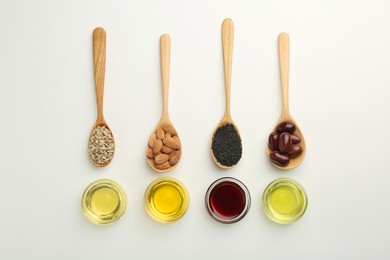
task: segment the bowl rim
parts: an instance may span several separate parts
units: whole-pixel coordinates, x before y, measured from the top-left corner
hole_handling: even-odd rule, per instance
[[[106,225],[114,222],[121,218],[125,212],[127,207],[127,196],[125,191],[121,185],[115,181],[106,178],[102,178],[94,181],[89,184],[84,190],[81,200],[81,206],[83,214],[89,221],[95,224],[100,225]],[[95,217],[95,215],[91,214],[88,209],[87,200],[90,195],[90,191],[99,189],[105,187],[107,187],[115,191],[118,196],[118,212],[113,215],[112,218],[106,219],[100,219]]]

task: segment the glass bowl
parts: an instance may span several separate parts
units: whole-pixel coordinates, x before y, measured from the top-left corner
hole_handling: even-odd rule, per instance
[[[181,182],[174,178],[170,177],[161,177],[152,182],[147,188],[145,192],[144,200],[145,208],[150,217],[155,220],[162,223],[170,223],[175,221],[181,218],[186,212],[188,208],[189,204],[189,195],[187,190],[185,186]]]
[[[280,178],[271,182],[266,188],[263,194],[262,201],[264,211],[268,218],[277,223],[284,224],[289,224],[294,222],[301,218],[304,214],[306,210],[308,203],[307,195],[304,189],[301,184],[294,180],[289,178]]]
[[[82,196],[81,203],[83,213],[86,218],[93,223],[100,225],[109,224],[119,219],[124,213],[126,209],[127,201],[126,193],[122,187],[117,183],[111,180],[107,179],[100,179],[89,184],[86,188]]]
[[[217,221],[224,224],[231,224],[237,222],[243,218],[247,213],[250,207],[251,199],[250,194],[247,188],[243,183],[238,180],[234,178],[229,177],[225,177],[217,180],[211,184],[206,193],[205,198],[205,202],[206,208],[210,216]]]

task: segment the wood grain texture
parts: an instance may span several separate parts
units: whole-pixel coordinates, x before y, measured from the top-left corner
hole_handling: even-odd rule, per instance
[[[98,114],[98,121],[102,124],[106,123],[104,120],[103,109],[104,83],[105,79],[105,75],[106,53],[106,33],[104,29],[100,27],[93,30],[93,45],[94,67],[94,71],[96,91],[97,102]]]
[[[162,119],[169,119],[168,106],[168,94],[169,90],[170,68],[170,60],[171,44],[171,40],[169,35],[167,34],[163,34],[160,38],[160,53],[161,71],[162,93],[163,102]]]
[[[230,106],[230,96],[232,69],[233,44],[234,42],[234,27],[233,22],[229,17],[223,21],[222,28],[222,42],[223,52],[224,70],[225,88],[226,102],[225,115],[226,119],[231,119]]]
[[[289,115],[289,99],[288,94],[289,84],[289,62],[290,50],[289,35],[286,33],[281,33],[278,38],[279,63],[280,65],[280,74],[282,90],[282,116],[286,116]]]

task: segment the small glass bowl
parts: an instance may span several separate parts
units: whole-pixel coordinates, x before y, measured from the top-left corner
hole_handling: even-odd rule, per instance
[[[83,213],[86,218],[90,221],[95,224],[102,225],[109,224],[119,219],[123,215],[126,210],[127,203],[127,199],[126,194],[124,190],[119,184],[114,181],[107,179],[100,179],[89,184],[86,188],[82,196],[81,203]]]
[[[301,218],[304,214],[306,210],[308,203],[307,195],[304,189],[301,184],[294,180],[289,178],[280,178],[271,182],[266,188],[263,194],[262,198],[262,202],[264,211],[268,218],[277,223],[282,224],[289,224],[294,222]]]
[[[182,217],[186,212],[188,208],[190,199],[188,192],[186,188],[183,183],[174,178],[170,177],[161,177],[152,182],[147,188],[145,192],[144,200],[145,208],[147,212],[150,217],[158,222],[163,223],[170,223],[176,221]]]
[[[205,198],[205,205],[208,212],[211,217],[217,221],[224,224],[231,224],[240,221],[247,213],[250,207],[251,201],[250,193],[245,185],[237,179],[229,177],[225,177],[217,180],[211,184],[206,193]]]

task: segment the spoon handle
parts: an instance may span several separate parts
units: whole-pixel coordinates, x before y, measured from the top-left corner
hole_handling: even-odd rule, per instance
[[[162,91],[163,97],[163,104],[162,119],[169,119],[168,108],[168,92],[169,88],[170,66],[170,59],[171,43],[170,36],[167,34],[163,34],[160,38],[160,48],[161,70]]]
[[[232,60],[233,51],[234,35],[234,27],[233,22],[229,17],[223,21],[222,28],[222,37],[223,53],[224,67],[225,89],[226,98],[225,119],[231,119],[230,110],[230,96],[231,82]]]
[[[96,91],[97,103],[98,113],[98,117],[97,121],[100,123],[104,123],[103,108],[104,81],[105,77],[106,50],[106,33],[104,29],[100,27],[94,29],[93,34],[93,44],[94,66],[94,71]]]
[[[289,54],[290,56],[289,35],[286,33],[281,33],[278,38],[279,56],[280,69],[280,73],[282,89],[282,117],[285,117],[289,115],[289,99],[288,95],[289,81]]]

